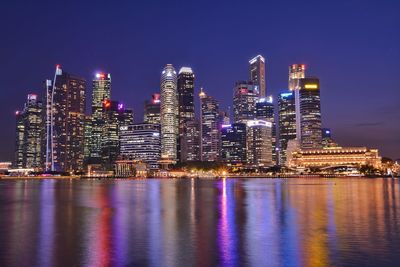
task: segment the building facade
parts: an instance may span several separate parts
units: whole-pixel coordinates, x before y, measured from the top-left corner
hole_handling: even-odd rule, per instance
[[[207,95],[202,89],[199,95],[201,107],[201,123],[200,127],[201,139],[201,161],[218,161],[220,154],[220,143],[219,120],[219,104],[217,100],[212,97]]]
[[[300,80],[305,78],[305,69],[306,69],[304,64],[293,64],[289,66],[288,85],[289,90],[294,92],[295,97],[296,119],[296,136],[298,140],[301,140],[300,111],[300,93],[299,95],[300,87]]]
[[[265,63],[265,59],[262,55],[257,55],[257,56],[253,58],[249,61],[250,67],[250,79],[257,88],[259,93],[260,98],[261,97],[266,97],[266,92]]]
[[[287,157],[286,152],[289,140],[296,139],[296,116],[295,97],[295,93],[292,91],[279,94],[278,99],[278,106],[279,128],[279,165],[285,165]]]
[[[46,170],[57,171],[78,172],[83,170],[84,148],[84,127],[86,100],[86,81],[80,77],[64,72],[59,65],[57,65],[55,75],[52,81],[46,80],[46,99],[47,103],[46,114]]]
[[[267,121],[272,123],[272,160],[274,164],[278,164],[277,151],[277,135],[275,117],[275,109],[272,96],[271,96],[267,98],[261,98],[257,101],[256,106],[256,119],[261,120]]]
[[[159,167],[158,161],[160,160],[161,156],[161,149],[160,128],[160,124],[153,124],[143,123],[141,124],[136,124],[124,126],[120,126],[120,134],[119,138],[120,142],[120,159],[125,160],[134,160],[139,162],[143,162],[147,164],[149,169],[158,169]]]
[[[177,78],[178,101],[179,111],[178,119],[179,127],[178,153],[178,157],[181,162],[187,161],[187,154],[184,150],[182,154],[182,149],[186,149],[190,146],[186,143],[189,139],[185,138],[187,127],[187,122],[193,122],[195,118],[194,95],[194,83],[195,77],[193,72],[190,67],[182,67],[179,71]],[[194,131],[194,128],[190,129]]]
[[[104,124],[102,128],[101,141],[101,157],[103,166],[105,170],[113,170],[115,161],[116,161],[119,154],[119,131],[120,127],[129,125],[133,123],[133,112],[129,109],[125,109],[123,104],[116,101],[112,101],[107,99],[103,101],[102,121],[103,119]]]
[[[92,82],[92,89],[93,87],[92,96],[92,103],[91,107],[92,111],[91,141],[90,152],[90,158],[95,162],[100,160],[101,156],[101,146],[103,129],[104,125],[103,116],[103,102],[107,99],[111,99],[111,73],[97,73],[94,78]]]
[[[161,106],[160,110],[161,118],[161,157],[165,160],[167,160],[174,164],[177,160],[177,154],[178,126],[178,106],[177,83],[177,77],[176,72],[174,68],[171,64],[167,64],[162,72],[161,79]]]
[[[221,126],[221,161],[227,165],[244,166],[246,163],[246,144],[247,146],[246,139],[246,124],[242,123],[235,123],[231,124],[225,124]]]
[[[247,123],[247,162],[250,167],[256,167],[254,168],[263,167],[269,167],[273,165],[272,156],[272,122],[267,121],[263,120],[248,120]]]
[[[160,124],[160,104],[161,102],[159,93],[154,93],[151,100],[147,100],[145,103],[144,108],[144,123],[156,124]]]
[[[321,111],[320,90],[319,79],[315,78],[305,78],[299,80],[299,84],[300,88],[299,92],[300,100],[300,119],[301,139],[299,139],[301,142],[301,148],[303,149],[322,148],[322,128]]]
[[[16,139],[15,162],[15,167],[20,168],[29,168],[42,169],[44,166],[44,147],[43,145],[45,125],[44,120],[44,111],[45,111],[43,103],[38,98],[37,94],[29,94],[26,102],[22,111],[16,111]]]
[[[185,128],[184,135],[180,138],[182,138],[181,143],[182,144],[181,149],[181,162],[200,161],[200,124],[198,120],[190,120],[185,123]]]
[[[375,168],[380,168],[381,164],[381,158],[377,149],[369,149],[365,147],[328,147],[330,148],[316,149],[303,149],[293,152],[293,156],[291,160],[288,165],[292,167],[317,168],[347,166],[359,167],[365,165],[369,165]]]
[[[258,94],[257,86],[254,86],[252,82],[240,81],[236,83],[234,90],[233,102],[234,120],[235,123],[245,123],[249,120],[255,119],[256,115],[256,103],[258,99]]]

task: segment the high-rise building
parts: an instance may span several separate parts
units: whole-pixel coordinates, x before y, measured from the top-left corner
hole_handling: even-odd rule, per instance
[[[221,161],[229,165],[246,165],[246,124],[242,123],[234,123],[232,124],[225,124],[221,126]]]
[[[161,104],[160,98],[160,94],[158,93],[154,93],[151,100],[147,100],[145,103],[144,108],[144,123],[156,124],[160,124],[160,102]]]
[[[176,72],[174,68],[171,64],[167,64],[163,70],[161,76],[161,106],[160,110],[161,118],[161,155],[162,159],[175,163],[177,159],[177,150],[178,128],[178,108],[177,85],[177,77]]]
[[[16,141],[15,166],[19,168],[34,168],[41,169],[43,166],[43,159],[44,153],[43,149],[44,127],[44,108],[42,103],[36,94],[29,94],[23,110],[16,112],[17,125],[16,130]]]
[[[85,116],[84,125],[84,162],[86,165],[89,161],[91,157],[91,151],[90,151],[92,147],[92,116],[87,115]]]
[[[194,98],[194,81],[195,77],[193,72],[190,67],[182,67],[179,71],[177,79],[178,100],[179,110],[179,115],[178,119],[179,127],[178,157],[180,161],[186,161],[186,154],[182,153],[182,149],[185,147],[187,148],[189,144],[186,144],[187,138],[183,138],[186,134],[187,125],[186,125],[189,121],[193,121],[195,117]]]
[[[107,99],[111,99],[111,74],[101,73],[101,72],[96,74],[93,80],[92,85],[93,89],[92,96],[92,122],[90,156],[90,157],[95,163],[97,159],[100,163],[101,153],[101,149],[102,135],[104,123],[103,118],[103,102]]]
[[[121,126],[127,126],[133,123],[133,114],[131,110],[125,109],[123,104],[116,101],[112,101],[107,99],[103,101],[102,122],[103,120],[104,124],[102,128],[101,141],[101,154],[103,166],[106,170],[113,170],[113,165],[117,159],[119,152],[119,130]]]
[[[301,146],[302,149],[312,149],[321,148],[322,144],[322,128],[321,115],[320,92],[319,78],[304,78],[299,80],[300,112]]]
[[[16,111],[15,116],[16,114],[16,129],[15,150],[15,154],[14,167],[19,168],[23,168],[24,166],[23,161],[24,163],[24,147],[25,131],[24,118],[23,111]]]
[[[195,120],[190,120],[185,123],[185,133],[181,138],[181,145],[182,143],[181,150],[181,160],[182,162],[193,161],[200,161],[200,125],[199,121],[194,119]]]
[[[272,158],[272,122],[267,121],[263,120],[248,120],[247,123],[247,159],[247,163],[252,167],[269,167],[273,165]]]
[[[84,146],[84,127],[85,113],[86,91],[86,81],[79,77],[64,72],[58,64],[53,81],[46,80],[46,98],[47,102],[46,121],[46,170],[75,172],[83,170]]]
[[[125,126],[120,126],[120,134],[119,138],[120,142],[120,158],[126,160],[135,160],[143,162],[147,164],[150,169],[158,169],[159,167],[158,161],[160,160],[161,154],[160,124],[155,124],[144,123],[140,124],[136,124]]]
[[[255,85],[258,87],[259,96],[262,97],[266,97],[266,88],[265,67],[265,59],[261,55],[257,55],[257,56],[253,58],[249,61],[250,67],[250,79],[253,83]]]
[[[272,160],[274,164],[278,164],[277,153],[277,138],[276,133],[275,110],[272,96],[271,96],[267,98],[261,98],[257,101],[256,106],[256,118],[259,120],[264,120],[272,123]]]
[[[300,115],[300,97],[299,93],[300,89],[300,79],[306,78],[305,77],[305,65],[303,64],[293,64],[289,66],[289,70],[288,85],[289,90],[294,92],[295,96],[296,119],[296,136],[298,140],[301,140],[301,136]]]
[[[293,91],[290,91],[279,94],[278,100],[279,134],[279,161],[280,165],[286,165],[286,153],[287,147],[289,140],[296,139],[296,116],[295,99],[295,95]]]
[[[290,91],[292,91],[298,89],[299,89],[299,80],[303,78],[305,78],[305,65],[303,64],[293,64],[289,66],[289,72],[288,87]]]
[[[256,115],[256,104],[258,97],[258,92],[256,86],[254,86],[252,82],[240,81],[236,83],[234,90],[233,104],[234,114],[234,122],[237,123],[242,122],[240,123],[245,123],[249,120],[255,119]]]
[[[201,161],[218,161],[220,153],[220,142],[219,119],[219,104],[216,99],[208,95],[201,89],[199,96],[200,98],[201,110],[201,127],[200,131],[201,135]]]

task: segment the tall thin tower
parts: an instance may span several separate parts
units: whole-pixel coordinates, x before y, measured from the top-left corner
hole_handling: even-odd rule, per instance
[[[101,72],[96,74],[92,84],[93,88],[92,99],[92,133],[90,145],[90,157],[93,159],[101,159],[101,141],[104,122],[103,121],[103,102],[107,99],[111,99],[111,74],[101,73]]]
[[[178,107],[177,84],[177,75],[175,70],[172,64],[167,64],[164,68],[161,75],[161,84],[160,88],[161,94],[161,106],[160,110],[161,116],[161,156],[163,160],[169,160],[176,163],[177,157],[177,149],[178,127]]]
[[[262,55],[257,55],[257,56],[253,58],[249,61],[250,67],[250,79],[253,83],[255,85],[258,87],[259,95],[262,98],[266,97],[266,88],[265,67],[265,59]]]
[[[299,142],[300,142],[301,138],[301,127],[300,123],[301,119],[300,113],[301,115],[300,108],[300,80],[304,78],[305,78],[305,65],[303,64],[293,64],[289,66],[289,72],[288,87],[290,91],[294,91],[295,97],[296,120],[296,137]]]

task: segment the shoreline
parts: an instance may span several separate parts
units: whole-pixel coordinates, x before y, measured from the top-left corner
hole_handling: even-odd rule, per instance
[[[294,179],[299,178],[322,179],[335,179],[339,178],[344,179],[348,178],[367,179],[381,178],[396,179],[400,179],[400,177],[380,176],[376,175],[372,176],[365,176],[361,175],[359,176],[337,175],[277,175],[273,176],[269,175],[234,175],[230,176],[204,177],[95,177],[73,176],[47,176],[43,177],[39,176],[0,176],[0,180],[43,180],[47,179],[60,180],[145,180],[158,179],[162,180],[179,179],[189,179],[208,180],[231,179],[246,179],[244,178],[253,179],[251,178],[260,179]]]

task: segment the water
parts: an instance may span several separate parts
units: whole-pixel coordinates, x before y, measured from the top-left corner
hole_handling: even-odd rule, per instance
[[[221,180],[16,180],[0,181],[0,266],[400,266],[400,180],[382,179],[225,179]]]

